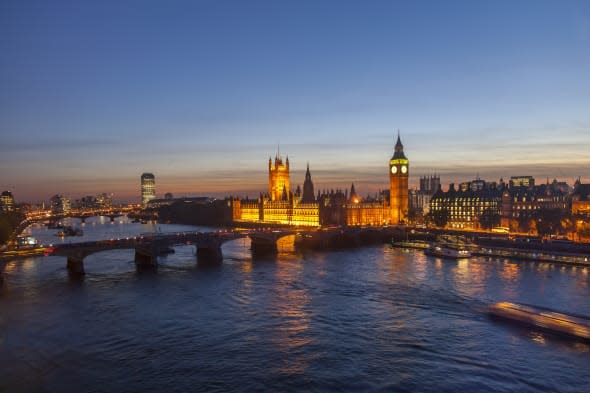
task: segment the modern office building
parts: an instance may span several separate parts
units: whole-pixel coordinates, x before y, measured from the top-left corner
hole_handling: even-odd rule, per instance
[[[61,195],[57,194],[50,198],[50,202],[51,212],[54,214],[66,214],[70,213],[71,209],[71,200]]]
[[[98,208],[111,208],[112,206],[112,194],[103,193],[96,195],[96,203]]]
[[[141,190],[142,206],[145,208],[150,200],[155,199],[156,195],[155,188],[155,176],[151,173],[143,173],[141,176]]]
[[[5,212],[10,212],[14,210],[14,198],[11,192],[9,191],[3,191],[1,195],[0,196],[0,210],[4,211]]]

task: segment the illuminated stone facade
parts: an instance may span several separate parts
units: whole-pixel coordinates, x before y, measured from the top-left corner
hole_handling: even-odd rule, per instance
[[[357,203],[353,202],[346,205],[346,225],[351,226],[381,226],[386,225],[389,221],[390,209],[384,198],[382,201],[364,202]]]
[[[333,225],[368,226],[381,226],[389,224],[406,223],[408,211],[408,161],[404,154],[399,135],[394,154],[389,163],[390,185],[388,192],[380,194],[374,198],[363,199],[357,195],[353,184],[350,193],[337,190],[319,192],[316,198],[308,164],[302,191],[299,186],[293,194],[290,185],[289,159],[283,161],[279,154],[268,161],[269,179],[268,194],[263,194],[256,200],[232,200],[232,214],[234,222],[261,223],[313,227]]]
[[[290,190],[289,160],[287,156],[284,164],[279,154],[277,154],[273,165],[271,158],[269,158],[268,166],[269,172],[269,194],[271,201],[287,200],[289,196]]]
[[[467,187],[455,188],[454,184],[451,184],[448,191],[443,192],[441,188],[435,193],[430,202],[430,217],[435,225],[441,227],[447,227],[461,229],[471,229],[490,228],[499,225],[502,211],[501,194],[497,187],[496,183],[487,183],[478,179],[467,183]]]
[[[288,156],[284,162],[278,153],[273,162],[270,158],[268,165],[269,175],[268,194],[261,194],[257,200],[233,200],[232,213],[235,222],[267,223],[272,224],[315,227],[320,226],[319,204],[313,194],[313,185],[308,165],[305,179],[303,196],[298,188],[294,195],[290,188],[290,170]]]
[[[399,134],[395,147],[394,152],[389,164],[390,192],[390,224],[395,225],[407,222],[409,206],[408,192],[409,162],[404,153],[403,148]]]
[[[529,186],[514,186],[511,179],[510,184],[511,186],[503,191],[502,196],[502,226],[509,226],[509,221],[513,219],[525,220],[530,219],[537,215],[540,210],[560,210],[564,212],[567,210],[567,202],[568,194],[559,187],[557,182],[538,185],[534,185],[534,179],[532,179]]]
[[[583,184],[577,181],[574,188],[571,199],[572,203],[571,210],[572,214],[575,215],[590,217],[590,184]]]

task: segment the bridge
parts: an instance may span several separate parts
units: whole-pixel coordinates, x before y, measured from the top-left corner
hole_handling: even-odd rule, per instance
[[[268,255],[278,252],[277,240],[285,236],[294,235],[299,232],[291,230],[272,231],[264,230],[253,230],[249,231],[184,232],[166,233],[153,233],[143,234],[139,236],[114,240],[104,240],[60,245],[52,248],[45,255],[63,256],[67,257],[67,268],[71,274],[80,275],[84,274],[84,257],[99,252],[117,249],[135,249],[135,262],[138,267],[157,267],[157,257],[163,254],[165,250],[173,246],[190,244],[196,246],[198,260],[204,262],[220,262],[223,258],[221,247],[226,242],[246,237],[251,238],[251,250],[254,255]]]
[[[65,218],[71,217],[74,218],[79,218],[83,223],[88,217],[102,216],[109,217],[112,222],[117,217],[127,215],[135,210],[131,207],[119,207],[115,208],[93,209],[83,209],[73,210],[67,213],[58,214],[54,214],[47,211],[36,211],[27,213],[26,217],[12,233],[9,243],[13,242],[20,233],[28,226],[36,222],[49,220],[51,222],[56,222]]]
[[[50,250],[46,255],[63,256],[67,258],[67,268],[72,275],[84,275],[84,258],[89,255],[107,250],[122,249],[135,249],[135,262],[138,267],[157,267],[157,257],[163,254],[168,248],[178,245],[195,245],[198,262],[219,262],[223,261],[222,246],[225,242],[247,237],[251,239],[251,251],[253,256],[266,256],[278,253],[277,241],[285,236],[296,235],[295,246],[301,249],[321,250],[356,247],[365,245],[390,241],[394,230],[389,228],[330,228],[332,229],[308,230],[285,229],[279,230],[262,230],[199,232],[151,233],[145,234],[135,237],[113,240],[104,240],[60,245]]]
[[[112,222],[117,217],[124,216],[133,211],[130,207],[123,207],[121,208],[92,209],[85,209],[73,210],[68,213],[56,215],[52,215],[49,219],[53,221],[58,220],[69,217],[73,218],[77,218],[84,222],[87,218],[100,216],[109,217]]]

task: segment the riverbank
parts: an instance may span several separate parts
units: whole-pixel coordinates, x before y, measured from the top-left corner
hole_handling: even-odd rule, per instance
[[[590,267],[590,255],[582,253],[573,253],[553,252],[541,251],[533,249],[527,250],[520,248],[508,248],[481,246],[473,244],[469,244],[465,246],[470,252],[472,256],[495,257],[502,258],[506,258],[514,260],[525,260],[530,261],[555,263],[579,266]],[[392,246],[398,248],[402,248],[420,250],[424,250],[429,247],[429,243],[421,240],[416,240],[412,241],[393,241]]]

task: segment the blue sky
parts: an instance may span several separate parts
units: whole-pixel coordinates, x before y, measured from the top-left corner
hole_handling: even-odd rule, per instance
[[[354,181],[361,193],[372,192],[387,185],[387,162],[392,152],[396,131],[399,127],[410,163],[413,184],[421,174],[440,172],[444,184],[471,179],[477,174],[490,180],[522,174],[571,180],[577,176],[590,180],[590,3],[586,1],[413,1],[99,1],[4,1],[0,5],[0,188],[12,190],[18,200],[41,201],[58,192],[73,196],[113,191],[119,200],[139,199],[139,175],[146,170],[156,174],[157,192],[190,195],[256,194],[266,189],[266,162],[279,146],[291,158],[293,184],[302,183],[307,161],[317,188],[345,187]]]

